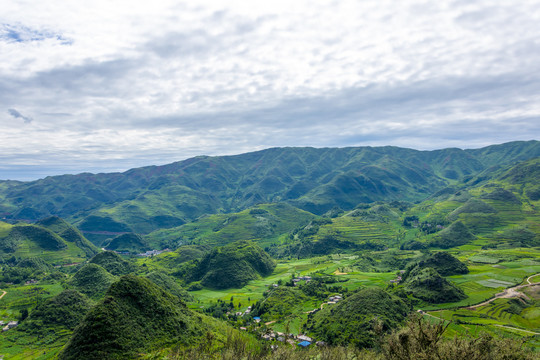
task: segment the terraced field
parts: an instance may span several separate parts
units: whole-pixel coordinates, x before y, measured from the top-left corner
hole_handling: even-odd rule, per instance
[[[360,244],[368,242],[388,245],[397,243],[399,236],[399,227],[392,223],[374,222],[364,221],[358,218],[350,216],[344,216],[332,220],[332,224],[322,225],[317,234],[308,239],[316,241],[323,239],[328,236],[331,236],[339,241],[344,241],[356,244]]]

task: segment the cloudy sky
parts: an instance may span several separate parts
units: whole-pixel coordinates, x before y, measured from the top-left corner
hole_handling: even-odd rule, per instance
[[[515,140],[540,139],[540,0],[502,1],[492,0],[418,1],[414,0],[298,1],[149,1],[95,0],[91,2],[50,0],[39,1],[3,0],[0,18],[0,179],[30,179],[65,173],[120,171],[143,165],[163,164],[199,155],[235,154],[278,146],[332,147],[393,145],[421,149],[434,149],[448,147],[473,148]]]

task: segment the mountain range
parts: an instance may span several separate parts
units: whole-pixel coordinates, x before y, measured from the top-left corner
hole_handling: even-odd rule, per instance
[[[104,234],[109,237],[127,232],[146,233],[159,229],[176,227],[205,215],[238,212],[260,203],[284,202],[317,215],[323,214],[335,208],[349,210],[361,203],[390,200],[418,202],[441,190],[458,183],[473,184],[483,181],[519,162],[540,156],[540,141],[518,141],[476,149],[463,150],[455,148],[430,151],[424,151],[395,147],[305,148],[275,148],[233,156],[201,156],[161,166],[151,166],[133,169],[120,173],[111,173],[52,176],[31,182],[0,181],[0,213],[5,220],[24,220],[33,221],[52,215],[63,217],[87,234],[89,240]]]

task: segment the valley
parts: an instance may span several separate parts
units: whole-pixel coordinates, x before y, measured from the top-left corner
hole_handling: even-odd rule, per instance
[[[391,147],[328,149],[294,148],[272,149],[230,157],[200,157],[169,165],[129,170],[125,173],[64,175],[31,182],[0,183],[0,211],[4,214],[0,227],[0,322],[19,321],[17,326],[0,333],[0,355],[7,359],[71,359],[82,353],[87,358],[190,358],[194,353],[217,357],[220,351],[232,351],[240,343],[262,359],[282,352],[296,354],[301,339],[310,338],[307,353],[366,351],[365,358],[386,358],[394,351],[394,336],[425,329],[436,332],[444,322],[444,335],[433,351],[446,351],[456,336],[461,341],[490,338],[500,357],[522,341],[523,358],[534,359],[540,352],[540,145],[539,141],[502,144],[475,150],[448,149],[426,152]]]

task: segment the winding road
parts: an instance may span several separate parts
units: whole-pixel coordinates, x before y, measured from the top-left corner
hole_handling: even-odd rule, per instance
[[[0,295],[0,299],[2,299],[7,293],[7,291],[3,291],[2,295]]]
[[[497,294],[493,297],[481,303],[471,306],[460,307],[459,309],[464,309],[473,310],[477,308],[488,304],[500,298],[509,298],[522,297],[528,299],[526,295],[518,291],[523,288],[533,286],[540,285],[540,282],[531,282],[532,277],[540,276],[540,273],[534,275],[530,276],[526,279],[527,284],[518,285],[510,288],[505,289],[503,292]],[[539,333],[532,331],[499,324],[491,324],[491,325],[523,332],[535,335],[540,335]],[[426,312],[422,312],[422,314],[444,321],[449,321]],[[418,310],[419,312],[422,310]]]
[[[540,274],[536,274],[527,278],[527,284],[519,285],[505,289],[502,293],[497,293],[494,297],[483,302],[472,306],[460,307],[463,308],[472,310],[485,305],[496,300],[500,298],[509,298],[522,297],[528,299],[526,295],[518,291],[523,288],[533,286],[540,285],[540,282],[531,282],[530,279],[536,276],[540,275]]]

